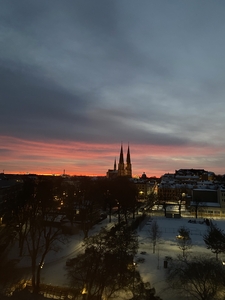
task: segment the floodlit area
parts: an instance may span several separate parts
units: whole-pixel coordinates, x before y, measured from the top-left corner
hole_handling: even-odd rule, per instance
[[[160,296],[163,300],[176,300],[180,299],[179,295],[176,295],[175,291],[168,290],[167,284],[165,280],[166,271],[171,258],[175,258],[179,255],[182,255],[182,250],[178,247],[177,242],[178,229],[182,226],[187,227],[190,231],[190,235],[192,242],[192,247],[186,252],[191,256],[205,256],[214,257],[213,253],[207,249],[203,240],[203,236],[207,231],[208,227],[202,218],[197,220],[189,217],[173,218],[167,218],[163,216],[149,215],[137,230],[139,242],[139,249],[135,259],[135,267],[139,270],[144,282],[156,290],[156,295]],[[41,282],[48,285],[64,287],[68,286],[68,280],[66,274],[66,262],[69,258],[73,258],[79,253],[83,251],[83,237],[81,233],[69,236],[67,243],[61,246],[61,248],[56,252],[49,253],[41,271]],[[153,253],[153,247],[150,238],[150,230],[153,220],[157,221],[161,235],[159,242],[156,244],[155,253]],[[90,236],[99,232],[102,226],[110,229],[117,220],[116,216],[113,216],[111,224],[107,218],[95,226],[90,232]],[[23,257],[18,264],[19,267],[30,267],[30,257]],[[225,220],[219,219],[211,220],[216,223],[218,227],[225,230]],[[18,258],[15,246],[13,250],[9,255],[13,259]],[[221,254],[221,264],[225,259]],[[191,299],[187,297],[181,299]]]

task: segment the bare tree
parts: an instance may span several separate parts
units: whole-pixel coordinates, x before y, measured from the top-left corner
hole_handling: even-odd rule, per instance
[[[151,208],[153,207],[156,202],[157,204],[158,199],[158,195],[156,194],[154,193],[156,192],[152,192],[148,195],[147,196],[147,205]]]
[[[16,267],[16,261],[14,260],[10,260],[8,257],[8,250],[12,241],[13,237],[12,232],[13,234],[12,227],[10,226],[5,225],[7,226],[0,226],[0,298],[1,300],[3,296],[11,286],[19,282],[19,275],[20,275],[17,268]]]
[[[177,241],[178,247],[182,250],[183,254],[183,257],[185,257],[186,253],[186,251],[192,247],[192,241],[190,237],[190,230],[184,226],[181,226],[178,230]]]
[[[28,253],[31,259],[32,277],[32,285],[34,294],[39,292],[40,278],[41,270],[44,264],[47,254],[51,251],[57,251],[59,248],[56,242],[60,240],[59,236],[61,236],[61,229],[53,227],[52,224],[54,222],[55,216],[51,216],[43,214],[39,212],[39,214],[35,216],[33,215],[32,221],[30,217],[28,220],[27,227],[25,238]],[[44,222],[48,222],[48,226],[46,223]]]
[[[40,279],[41,270],[44,264],[45,259],[47,255],[50,251],[57,251],[59,248],[59,243],[57,242],[62,242],[61,228],[56,226],[55,221],[57,217],[54,208],[54,202],[52,198],[51,189],[51,182],[41,182],[37,189],[37,193],[27,206],[26,214],[26,218],[23,225],[23,231],[24,239],[26,244],[25,253],[29,255],[31,260],[32,282],[33,293],[39,293]]]
[[[193,202],[195,210],[195,217],[197,220],[198,217],[199,207],[201,203],[201,199],[198,197],[194,197],[196,198],[192,200],[195,200]]]
[[[75,215],[75,219],[80,222],[81,228],[84,234],[84,237],[87,238],[90,230],[93,225],[100,220],[101,211],[104,205],[105,182],[104,180],[98,181],[94,181],[87,177],[81,179],[78,185],[78,189],[75,196],[75,201],[74,205],[79,213]]]
[[[225,270],[223,265],[215,260],[202,258],[203,257],[195,257],[193,260],[189,261],[186,259],[181,258],[177,260],[173,260],[168,268],[167,279],[170,288],[174,289],[179,291],[181,295],[187,295],[191,296],[191,299],[206,300],[223,299],[222,296],[224,295],[225,289],[224,281],[225,275]]]
[[[116,199],[118,207],[118,222],[120,222],[122,218],[123,218],[127,225],[128,221],[128,217],[131,212],[133,220],[135,217],[135,213],[137,205],[137,188],[135,184],[127,178],[125,177],[118,177],[112,181],[111,192],[112,195],[114,199]]]
[[[153,253],[155,253],[155,251],[156,245],[159,240],[161,236],[161,231],[158,224],[156,220],[153,220],[151,226],[149,230],[149,236],[153,245]]]

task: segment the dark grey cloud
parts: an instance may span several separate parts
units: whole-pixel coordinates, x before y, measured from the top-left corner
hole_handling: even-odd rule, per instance
[[[224,60],[225,46],[223,35],[225,28],[224,14],[225,6],[223,1],[206,2],[201,0],[197,1],[86,1],[26,1],[0,1],[1,6],[0,17],[1,21],[0,76],[1,83],[0,98],[2,106],[0,114],[0,134],[32,139],[47,140],[68,140],[102,142],[115,142],[126,139],[134,143],[150,143],[154,145],[190,145],[225,144],[222,134],[224,127],[224,114],[223,101],[225,94],[225,64]],[[221,139],[215,139],[220,135]]]
[[[65,91],[61,88],[54,85],[50,82],[47,82],[40,78],[33,76],[25,69],[21,70],[18,66],[13,68],[13,70],[9,70],[4,67],[0,68],[0,78],[2,87],[0,93],[0,98],[2,99],[1,120],[1,126],[0,128],[1,134],[16,135],[17,137],[32,138],[33,133],[35,133],[39,139],[43,134],[43,137],[50,138],[50,134],[47,133],[50,130],[53,140],[57,135],[58,125],[60,125],[64,128],[81,123],[86,117],[81,115],[84,114],[88,104],[86,100],[76,95],[72,95]],[[51,132],[55,128],[55,133]],[[74,108],[73,112],[70,111]]]
[[[91,141],[108,142],[116,142],[120,138],[125,137],[132,141],[135,131],[137,136],[136,141],[138,143],[148,140],[155,144],[166,145],[167,143],[182,144],[186,142],[178,137],[164,133],[152,132],[150,127],[148,131],[139,128],[135,122],[134,127],[129,124],[129,120],[135,120],[136,114],[129,109],[121,110],[122,105],[117,109],[103,109],[100,107],[96,108],[91,102],[96,99],[93,95],[71,94],[59,87],[34,75],[33,76],[24,68],[22,69],[18,66],[11,66],[11,71],[3,66],[0,70],[0,78],[2,85],[0,96],[4,100],[4,104],[2,108],[2,114],[0,132],[3,135],[11,135],[28,139],[36,138],[44,140],[54,139]]]

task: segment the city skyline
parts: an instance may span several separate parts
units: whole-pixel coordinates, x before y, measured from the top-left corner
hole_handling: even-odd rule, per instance
[[[225,90],[225,42],[223,38],[225,27],[225,3],[218,0],[211,2],[191,0],[186,2],[177,0],[149,1],[92,0],[69,2],[54,0],[33,2],[25,0],[17,1],[1,1],[0,20],[1,29],[0,70],[0,172],[12,173],[62,174],[63,170],[70,175],[106,175],[107,170],[113,168],[114,160],[118,161],[121,142],[125,148],[130,145],[132,169],[133,176],[139,176],[144,172],[149,176],[160,176],[181,168],[204,169],[219,174],[225,174],[225,110],[224,106]]]

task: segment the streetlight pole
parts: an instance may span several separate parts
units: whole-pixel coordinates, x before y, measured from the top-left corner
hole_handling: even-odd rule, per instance
[[[121,219],[120,216],[120,203],[121,202],[117,201],[118,209],[118,223],[120,224]]]
[[[178,202],[179,206],[179,214],[181,218],[181,204],[182,202],[179,198]]]
[[[137,263],[133,262],[133,290],[134,292],[134,288],[135,276],[135,268],[136,264]]]

